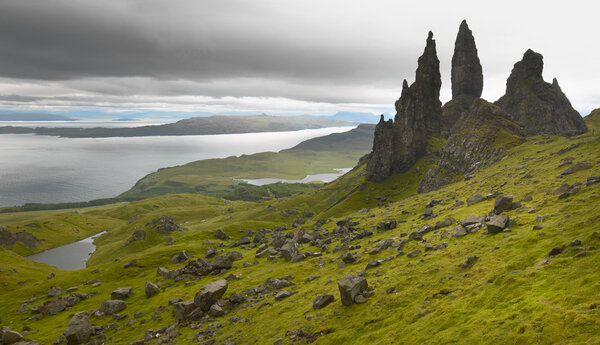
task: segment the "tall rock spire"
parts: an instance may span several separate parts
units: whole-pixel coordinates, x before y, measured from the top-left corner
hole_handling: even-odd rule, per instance
[[[575,110],[555,79],[552,84],[545,82],[542,77],[543,65],[543,56],[529,49],[523,54],[523,59],[515,64],[506,84],[506,93],[495,103],[511,115],[512,120],[523,125],[527,136],[540,135],[573,135],[587,132],[587,127],[579,113]]]
[[[367,164],[367,178],[373,181],[382,181],[394,173],[401,173],[407,171],[419,158],[425,154],[429,136],[436,136],[440,134],[442,112],[439,97],[441,85],[441,79],[435,41],[432,32],[429,32],[424,51],[419,59],[414,83],[409,87],[407,81],[403,81],[403,88],[400,99],[396,101],[395,106],[397,112],[394,121],[380,121],[376,128],[373,149],[370,160]]]
[[[478,98],[482,95],[483,81],[482,67],[480,63],[474,38],[472,32],[469,28],[466,20],[463,20],[459,27],[459,31],[456,38],[451,70],[452,93],[453,99],[463,95],[471,96]]]

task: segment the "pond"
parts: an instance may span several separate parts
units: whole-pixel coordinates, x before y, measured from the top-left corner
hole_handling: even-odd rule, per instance
[[[64,270],[74,270],[81,269],[86,267],[86,263],[89,257],[95,250],[94,239],[105,233],[105,231],[84,239],[54,248],[35,254],[28,256],[27,259],[37,262],[48,264]]]
[[[286,183],[299,183],[322,182],[329,183],[353,169],[351,168],[341,168],[339,169],[333,169],[339,172],[337,173],[315,174],[311,175],[307,175],[305,178],[296,180],[284,179],[269,178],[253,179],[233,179],[239,181],[244,181],[249,184],[259,186],[281,182]]]

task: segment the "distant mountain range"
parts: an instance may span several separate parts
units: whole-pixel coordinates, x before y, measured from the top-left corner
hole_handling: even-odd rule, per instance
[[[125,137],[148,136],[169,136],[223,134],[268,132],[293,131],[307,129],[315,129],[328,127],[351,126],[352,122],[326,118],[313,117],[256,115],[254,116],[224,116],[196,117],[162,125],[152,125],[129,128],[105,128],[101,127],[93,128],[57,128],[39,127],[35,128],[8,126],[0,127],[0,134],[34,134],[75,138],[98,137]]]
[[[40,113],[11,113],[7,114],[0,114],[0,121],[78,121],[72,118],[60,115]]]

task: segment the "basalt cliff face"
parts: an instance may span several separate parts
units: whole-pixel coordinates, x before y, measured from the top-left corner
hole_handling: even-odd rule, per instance
[[[404,79],[401,97],[395,102],[396,114],[394,120],[384,121],[383,116],[376,127],[372,154],[367,164],[367,175],[370,180],[381,181],[396,173],[401,173],[407,170],[421,157],[426,153],[426,147],[430,136],[439,136],[440,132],[442,111],[439,96],[441,85],[441,78],[433,33],[429,32],[423,54],[418,60],[415,82],[409,87],[408,82]]]
[[[508,149],[523,142],[525,137],[539,135],[556,135],[567,136],[585,133],[587,129],[582,117],[575,111],[555,79],[552,85],[542,79],[543,61],[541,55],[530,50],[525,53],[522,61],[516,63],[507,82],[506,94],[493,104],[480,98],[483,88],[483,74],[473,34],[464,20],[459,28],[452,60],[452,99],[442,107],[439,98],[441,79],[435,44],[430,31],[424,53],[419,59],[415,82],[409,87],[405,79],[401,96],[395,105],[397,113],[394,120],[384,121],[383,116],[376,128],[372,151],[367,160],[367,178],[374,182],[384,181],[391,175],[405,172],[420,158],[427,154],[427,145],[431,136],[447,139],[443,147],[438,151],[436,160],[419,184],[418,191],[422,193],[434,190],[463,178],[468,178],[480,168],[490,165],[502,158]]]
[[[587,131],[586,125],[579,113],[573,108],[570,102],[559,86],[556,77],[551,85],[544,81],[542,76],[543,66],[543,56],[529,49],[525,53],[522,60],[516,63],[507,81],[506,93],[495,103],[508,112],[513,120],[523,125],[526,135],[530,136],[539,135],[556,135],[567,136],[580,134]]]

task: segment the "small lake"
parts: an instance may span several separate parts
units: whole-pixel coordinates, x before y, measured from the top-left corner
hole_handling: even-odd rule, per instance
[[[332,127],[297,131],[212,135],[137,137],[95,138],[65,138],[27,134],[10,134],[0,135],[0,207],[33,203],[53,203],[83,201],[114,197],[129,189],[142,177],[161,168],[183,164],[198,160],[214,158],[222,158],[269,151],[275,152],[292,147],[305,140],[330,134],[348,131],[355,127]]]
[[[330,182],[350,171],[353,168],[343,168],[339,169],[333,169],[339,171],[339,173],[331,173],[319,174],[307,175],[305,178],[296,180],[280,179],[272,178],[250,179],[233,179],[239,181],[244,181],[249,184],[259,186],[271,184],[280,182],[287,183],[299,183],[322,182]]]
[[[67,270],[74,270],[81,269],[86,267],[86,263],[91,253],[95,251],[94,239],[105,233],[106,232],[102,232],[85,239],[57,247],[26,257],[30,260],[54,266],[60,269]]]

